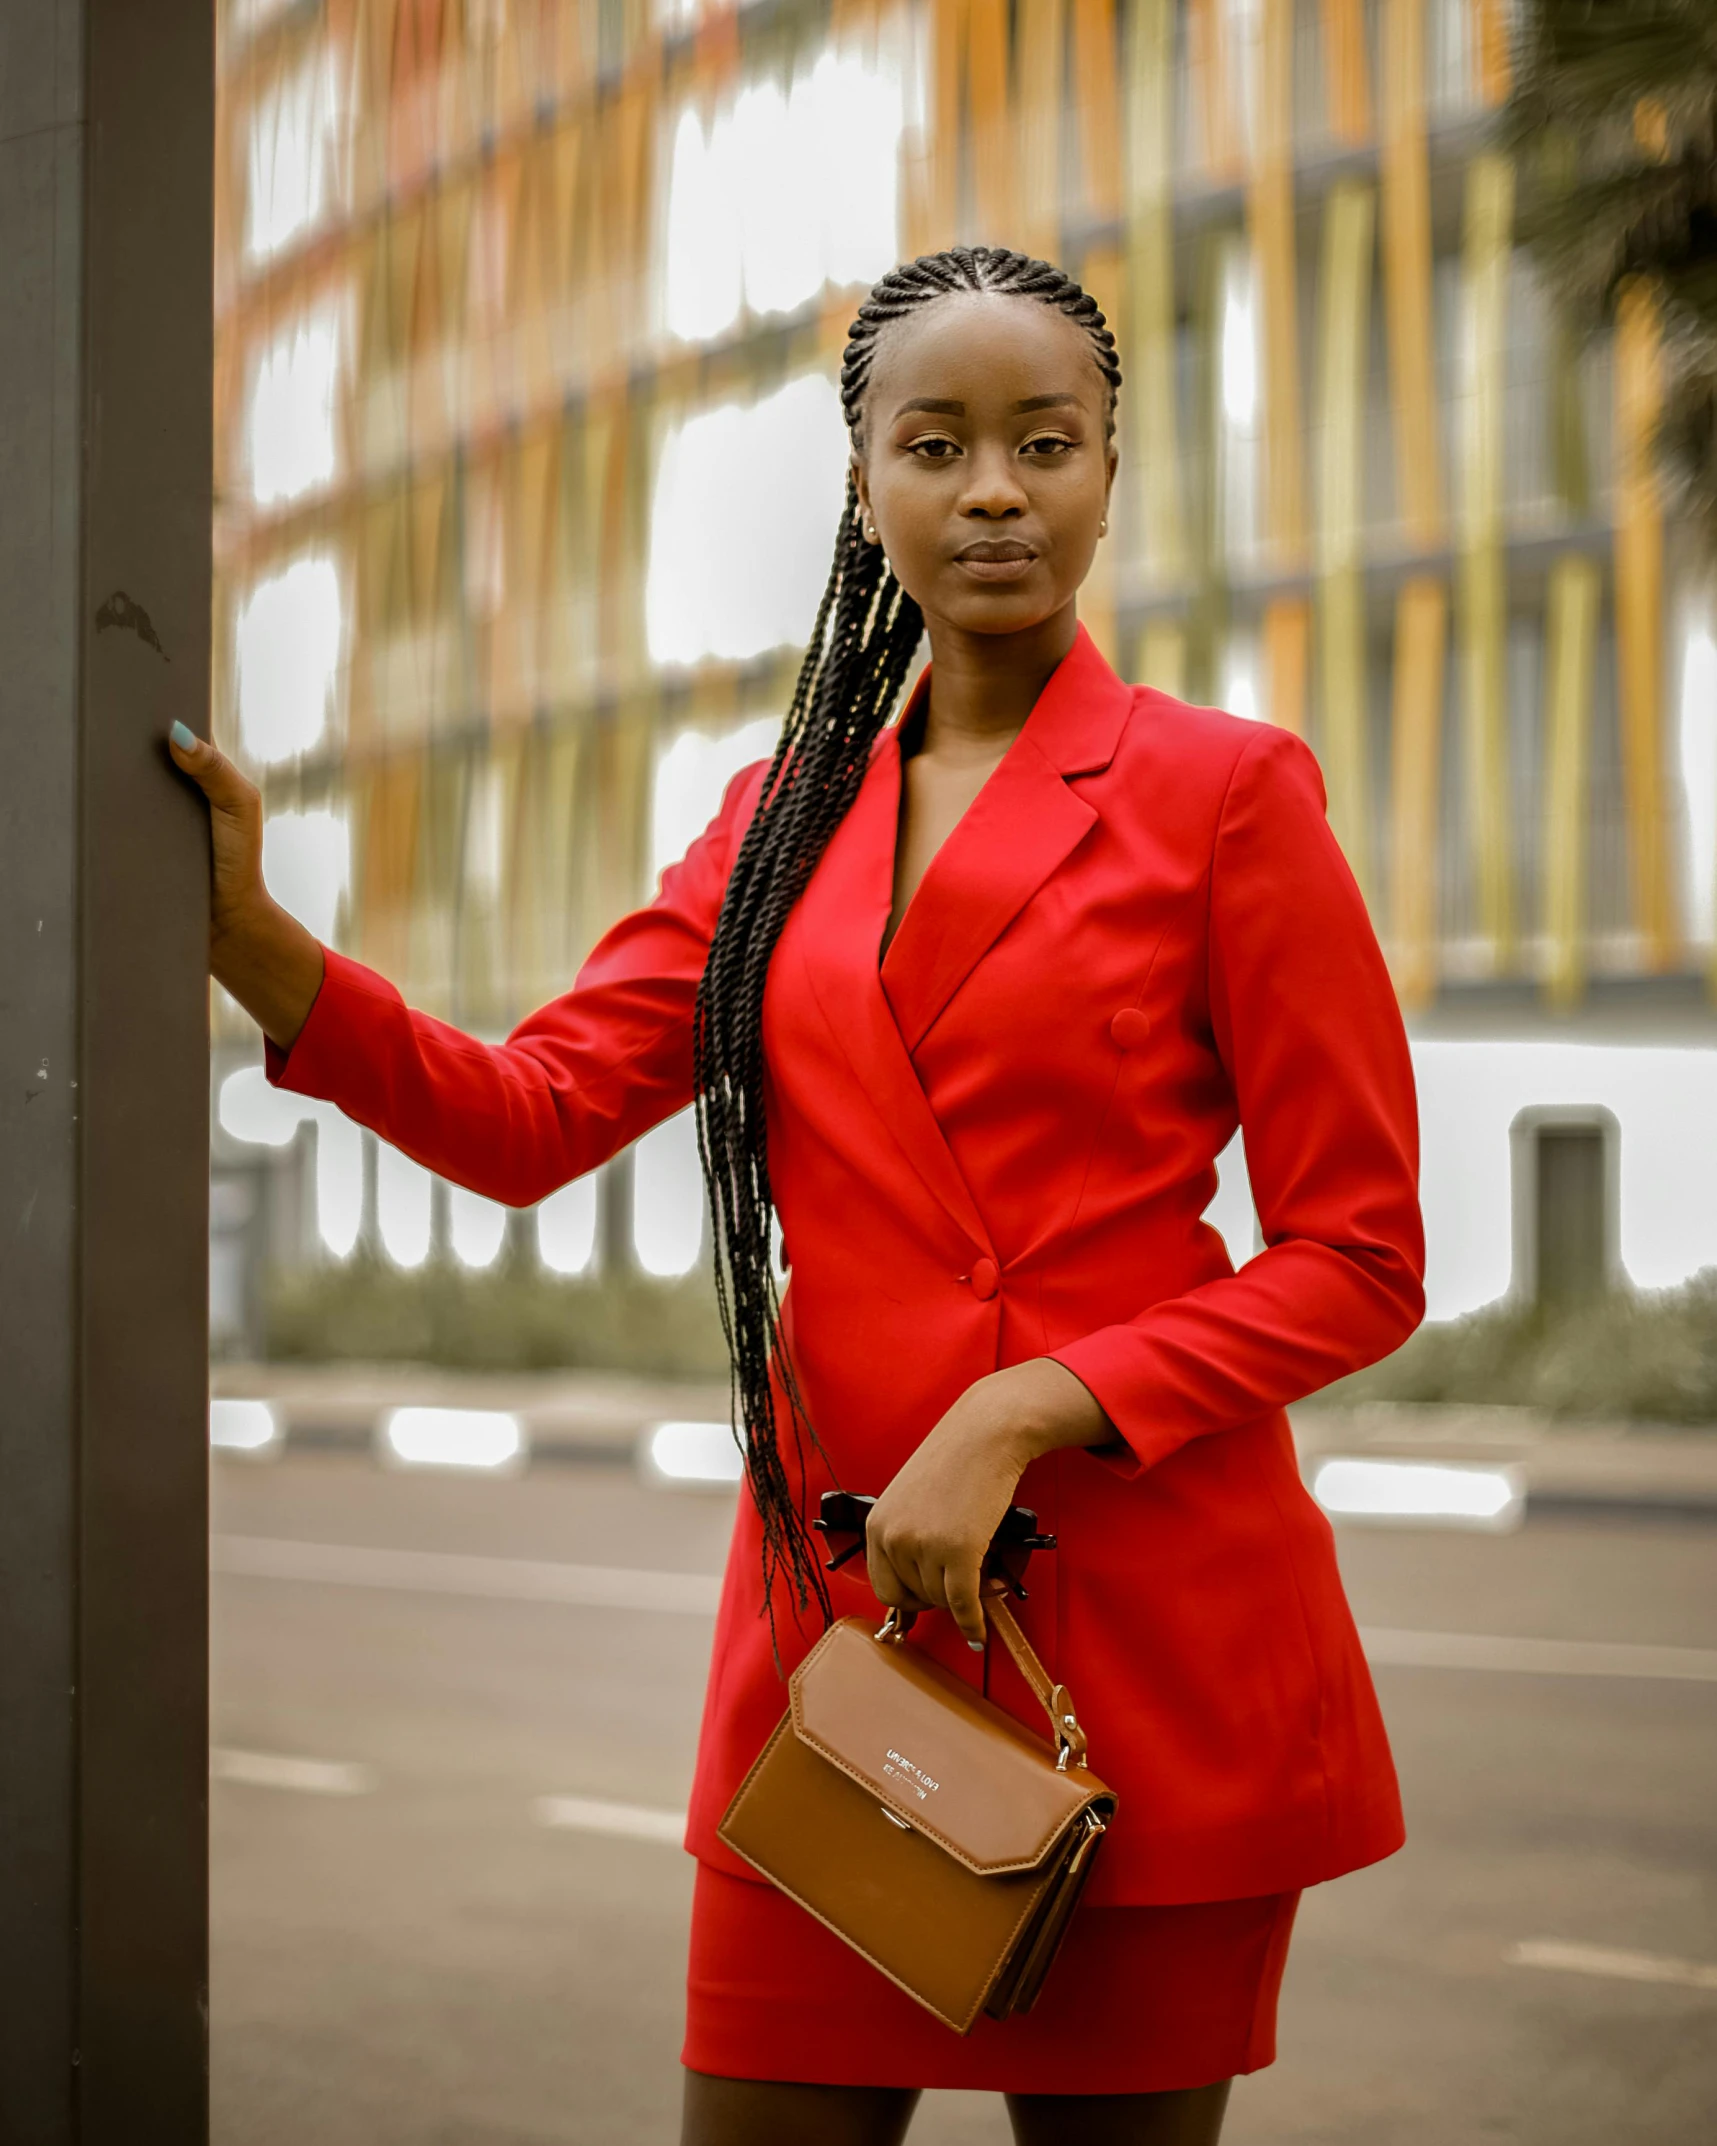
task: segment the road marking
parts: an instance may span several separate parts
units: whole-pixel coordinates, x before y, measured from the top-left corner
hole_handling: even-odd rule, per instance
[[[533,1817],[543,1826],[640,1839],[678,1847],[683,1841],[687,1813],[576,1797],[542,1797],[533,1804]]]
[[[710,1617],[718,1607],[721,1580],[713,1575],[380,1547],[306,1542],[270,1537],[219,1534],[211,1539],[211,1570],[223,1576]],[[1367,1655],[1376,1664],[1549,1675],[1612,1677],[1717,1683],[1717,1649],[1414,1631],[1373,1627],[1360,1630]]]
[[[211,1776],[218,1779],[250,1785],[320,1795],[353,1796],[373,1792],[378,1782],[373,1768],[358,1763],[318,1760],[272,1753],[216,1748],[210,1751]]]
[[[1717,1966],[1599,1946],[1541,1938],[1517,1943],[1504,1952],[1505,1963],[1517,1966],[1717,1991]]]
[[[268,1537],[218,1535],[211,1539],[211,1569],[228,1576],[626,1610],[712,1616],[718,1606],[721,1583],[718,1576],[475,1555],[304,1542]]]
[[[1586,1677],[1612,1677],[1717,1683],[1717,1650],[1670,1646],[1361,1628],[1360,1636],[1369,1659],[1375,1664]]]

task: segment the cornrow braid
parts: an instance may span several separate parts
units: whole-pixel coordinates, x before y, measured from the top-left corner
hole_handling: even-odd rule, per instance
[[[1108,428],[1111,433],[1122,376],[1115,338],[1095,300],[1066,273],[1047,262],[1004,249],[961,247],[916,259],[889,272],[872,289],[849,333],[841,375],[842,406],[856,442],[862,443],[862,406],[869,382],[879,330],[935,297],[965,292],[981,292],[1037,298],[1065,313],[1088,332],[1097,364],[1109,388]]]
[[[783,1572],[800,1611],[815,1603],[826,1622],[831,1613],[827,1584],[781,1444],[770,1364],[778,1368],[802,1484],[807,1441],[820,1452],[780,1330],[764,1105],[763,1003],[769,962],[788,917],[863,782],[874,743],[897,704],[924,629],[921,610],[895,577],[880,546],[864,539],[855,480],[850,473],[833,562],[780,739],[731,873],[696,1002],[694,1036],[698,1146],[713,1217],[715,1293],[730,1356],[734,1426],[762,1529],[764,1601],[774,1631],[774,1585]],[[841,402],[856,451],[863,452],[863,410],[879,336],[891,323],[945,295],[972,292],[1035,298],[1062,311],[1085,330],[1108,389],[1109,430],[1122,377],[1113,336],[1093,298],[1052,264],[1003,249],[960,247],[901,264],[873,286],[850,329],[841,371]]]

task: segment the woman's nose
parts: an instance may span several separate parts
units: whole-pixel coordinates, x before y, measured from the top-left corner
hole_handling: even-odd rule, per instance
[[[1029,503],[1014,467],[1011,454],[1000,450],[993,454],[974,454],[968,464],[968,480],[960,503],[962,513],[990,518],[1022,515]]]

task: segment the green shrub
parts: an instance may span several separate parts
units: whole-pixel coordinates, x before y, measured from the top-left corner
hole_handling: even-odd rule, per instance
[[[577,1367],[689,1378],[724,1377],[727,1364],[709,1273],[703,1268],[683,1280],[558,1278],[526,1259],[474,1273],[444,1262],[407,1272],[362,1254],[346,1263],[273,1276],[265,1293],[265,1354],[272,1359],[431,1363],[452,1368],[505,1371]],[[1337,1405],[1376,1401],[1522,1406],[1565,1419],[1717,1424],[1717,1269],[1708,1269],[1674,1291],[1621,1293],[1562,1313],[1498,1302],[1457,1321],[1426,1325],[1390,1358],[1326,1389],[1319,1400]]]
[[[1678,1288],[1662,1292],[1620,1292],[1593,1303],[1558,1311],[1498,1302],[1454,1322],[1426,1325],[1392,1356],[1326,1390],[1320,1399],[1340,1403],[1375,1401],[1517,1405],[1558,1417],[1693,1424],[1717,1423],[1717,1269],[1706,1269]]]
[[[727,1360],[709,1273],[700,1269],[680,1282],[628,1276],[611,1279],[558,1278],[530,1260],[505,1261],[477,1273],[440,1261],[406,1273],[375,1257],[360,1254],[347,1262],[272,1276],[264,1292],[264,1353],[272,1360],[423,1362],[461,1369],[506,1371],[578,1367],[692,1378],[725,1376]]]

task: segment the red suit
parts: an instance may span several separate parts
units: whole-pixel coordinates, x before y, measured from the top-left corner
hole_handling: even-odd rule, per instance
[[[1023,1622],[1044,1659],[1075,1691],[1095,1762],[1121,1799],[1089,1896],[1100,1903],[1189,1903],[1283,1893],[1388,1855],[1403,1839],[1395,1774],[1324,1518],[1301,1484],[1283,1406],[1395,1348],[1422,1316],[1415,1101],[1406,1038],[1362,900],[1326,823],[1317,764],[1294,736],[1120,683],[1082,631],[1015,742],[928,870],[881,964],[901,790],[898,732],[889,731],[773,955],[765,1008],[770,1169],[791,1270],[784,1323],[810,1416],[843,1487],[875,1493],[969,1383],[1000,1366],[1052,1354],[1091,1388],[1126,1444],[1115,1452],[1062,1451],[1032,1466],[1018,1490],[1060,1544],[1035,1560]],[[408,1009],[382,978],[334,954],[308,1025],[273,1077],[338,1105],[434,1170],[505,1202],[534,1203],[692,1099],[692,1005],[730,866],[763,777],[749,769],[654,901],[601,940],[570,991],[490,1048]],[[742,1498],[718,1623],[688,1839],[701,1860],[740,1876],[714,1826],[784,1705],[761,1598],[757,1517]],[[1237,1273],[1204,1214],[1237,1122],[1266,1247]],[[986,1673],[945,1617],[925,1639],[958,1675]],[[991,1694],[1031,1723],[1033,1704],[1005,1658],[988,1664]],[[833,1579],[837,1613],[874,1610],[861,1568]],[[815,1635],[780,1619],[787,1668]]]

